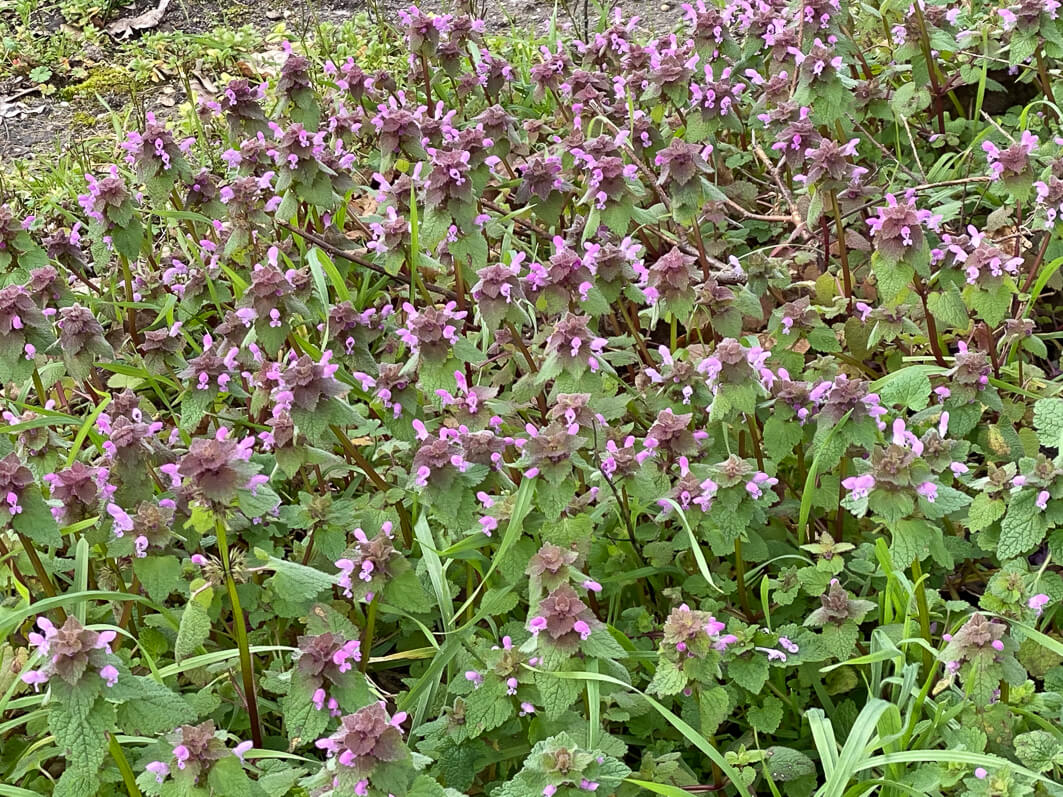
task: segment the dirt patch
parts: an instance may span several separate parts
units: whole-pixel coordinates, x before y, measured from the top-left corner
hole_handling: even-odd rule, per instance
[[[219,29],[250,26],[263,35],[283,21],[292,39],[311,37],[320,23],[339,24],[365,10],[395,23],[399,11],[411,5],[408,0],[382,0],[368,5],[364,0],[303,0],[294,4],[280,0],[171,0],[158,24],[150,30],[127,30],[123,39],[100,34],[88,38],[62,65],[79,77],[64,81],[59,75],[47,84],[54,90],[47,96],[29,75],[35,63],[14,58],[0,74],[0,161],[16,159],[40,160],[95,136],[112,136],[109,110],[124,110],[133,102],[140,114],[151,111],[161,116],[187,99],[184,85],[161,64],[150,81],[134,79],[122,65],[147,50],[145,33],[157,42],[160,36],[206,34]],[[554,4],[516,0],[489,0],[480,7],[489,32],[517,29],[545,31],[554,12]],[[626,17],[637,16],[647,33],[660,34],[676,28],[684,15],[677,3],[628,0],[617,5]],[[30,35],[79,37],[53,5],[30,16]],[[105,19],[90,20],[100,28],[149,13],[158,6],[158,0],[140,0],[117,8]],[[582,27],[584,5],[578,1],[571,6],[572,13],[557,12],[561,25]],[[454,2],[430,0],[420,4],[425,10],[453,12]],[[599,11],[591,2],[587,10],[595,20]]]

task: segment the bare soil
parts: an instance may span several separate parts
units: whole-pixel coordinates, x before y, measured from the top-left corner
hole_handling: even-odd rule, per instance
[[[154,83],[130,87],[128,80],[107,81],[107,71],[127,58],[122,46],[139,33],[122,42],[103,35],[97,44],[87,42],[67,64],[87,70],[91,83],[65,85],[53,79],[56,91],[44,97],[27,75],[33,64],[19,62],[17,55],[9,64],[0,64],[0,167],[19,159],[25,168],[79,144],[94,135],[111,135],[108,108],[119,112],[133,103],[140,115],[149,110],[163,117],[187,99],[183,83],[160,64]],[[364,10],[374,10],[361,0],[172,0],[160,23],[149,32],[199,34],[221,28],[251,25],[265,33],[283,20],[294,39],[310,33],[322,22],[339,23]],[[490,31],[499,32],[514,28],[542,30],[554,14],[554,4],[532,0],[485,0],[483,15]],[[660,34],[674,29],[683,17],[679,3],[659,0],[626,0],[616,4],[627,17],[637,15],[647,33]],[[66,23],[53,5],[31,16],[32,30],[40,36],[56,35]],[[158,0],[138,0],[116,9],[106,20],[94,20],[102,28],[118,19],[135,17],[156,7]],[[377,0],[374,8],[387,20],[398,20],[398,11],[410,5],[410,0]],[[418,5],[432,11],[454,11],[454,0],[428,0]],[[582,17],[583,3],[575,0],[577,22]],[[571,18],[559,9],[559,19],[566,24]],[[588,3],[592,18],[597,18],[596,4]]]

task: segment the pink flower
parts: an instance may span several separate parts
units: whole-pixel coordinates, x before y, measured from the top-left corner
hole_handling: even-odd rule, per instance
[[[1044,608],[1051,600],[1049,596],[1040,592],[1030,598],[1027,603],[1028,608],[1035,611],[1037,616],[1041,616]]]
[[[933,483],[929,481],[925,481],[917,487],[917,493],[924,498],[930,503],[934,503],[936,500],[938,492],[938,487]]]
[[[588,624],[582,620],[577,620],[573,625],[573,630],[577,632],[580,636],[581,640],[585,640],[591,635],[591,630]]]
[[[157,783],[161,784],[168,775],[170,771],[169,765],[161,761],[153,761],[146,765],[145,770],[153,774],[155,777]]]
[[[850,497],[854,500],[859,500],[868,496],[869,492],[875,487],[875,478],[870,474],[863,474],[865,475],[850,477],[842,480],[842,486],[849,491]]]
[[[112,665],[105,665],[100,671],[100,676],[104,679],[106,686],[111,687],[117,683],[119,675],[118,670]]]

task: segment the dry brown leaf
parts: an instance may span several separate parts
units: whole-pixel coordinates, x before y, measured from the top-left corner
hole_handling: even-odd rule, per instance
[[[131,17],[124,17],[108,25],[105,31],[113,37],[122,39],[131,37],[133,33],[151,29],[159,25],[170,3],[170,0],[160,0],[159,5],[139,15]]]

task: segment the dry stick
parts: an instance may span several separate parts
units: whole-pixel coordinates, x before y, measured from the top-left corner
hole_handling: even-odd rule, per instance
[[[927,299],[927,289],[922,280],[917,277],[916,288],[921,300],[927,324],[928,338],[931,349],[936,363],[941,367],[947,367],[947,363],[940,347],[936,325],[936,321],[932,313],[929,309]]]
[[[512,322],[506,321],[506,327],[509,332],[514,344],[522,354],[532,374],[538,373],[539,369],[519,332],[515,327]],[[544,393],[545,392],[541,391],[536,396],[537,405],[544,422],[548,413],[548,409]]]
[[[368,269],[386,278],[399,282],[408,288],[412,283],[412,275],[408,280],[400,275],[393,275],[377,265],[355,254],[347,252],[331,244],[322,238],[304,229],[294,226],[282,221],[275,221],[276,224],[303,238],[307,241],[317,246],[332,256],[340,258]],[[421,283],[429,290],[450,299],[456,299],[457,295],[448,289],[429,283]]]
[[[845,236],[843,221],[836,194],[832,189],[830,195],[831,203],[836,225],[836,233],[843,276],[843,287],[845,296],[851,303],[853,296],[852,278],[848,258],[848,248]]]
[[[938,122],[939,132],[942,136],[946,133],[945,126],[943,100],[942,92],[938,81],[937,66],[936,62],[932,57],[928,31],[922,9],[918,3],[912,5],[919,30],[919,42],[926,65],[933,92],[933,100]]]
[[[1043,55],[1043,44],[1040,44],[1035,52],[1037,66],[1041,87],[1049,102],[1055,105],[1055,100]],[[1058,112],[1054,112],[1058,117]]]
[[[926,172],[919,157],[917,148],[909,125],[907,121],[904,117],[899,117],[905,129],[907,137],[909,141],[913,156],[920,171],[923,177],[924,182],[926,178]]]
[[[773,165],[765,152],[760,145],[754,145],[753,150],[757,156],[768,169],[774,182],[779,189],[789,208],[792,221],[796,227],[802,226],[803,222],[792,193],[783,180],[778,166],[783,162],[783,158],[780,158],[779,164]]]
[[[390,486],[337,425],[333,424],[329,427],[340,443],[345,452],[366,475],[369,480],[376,488],[385,493],[390,490]],[[407,509],[401,501],[394,504],[399,517],[404,540],[407,549],[412,549],[412,522]]]
[[[874,133],[852,116],[847,116],[848,120],[858,129],[878,148],[880,152],[893,161],[898,168],[902,171],[910,178],[917,181],[924,180],[925,176],[918,175],[906,166],[886,147],[876,138]]]
[[[7,547],[2,538],[0,538],[0,557],[10,560],[8,565],[14,577],[30,595],[30,604],[34,603],[28,580],[21,572],[16,563],[13,555]]]
[[[41,584],[42,588],[49,597],[56,597],[58,593],[34,546],[32,541],[19,531],[17,533],[18,538],[34,569],[36,575]],[[66,613],[60,605],[53,609],[61,624],[66,621]]]

